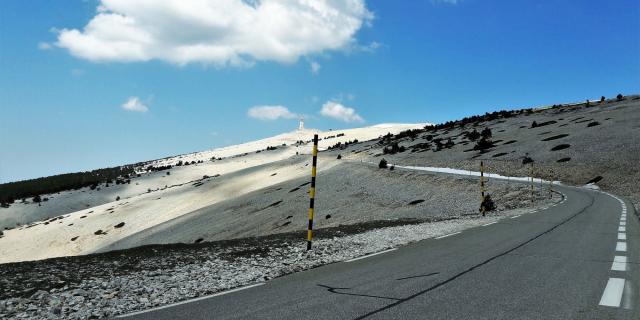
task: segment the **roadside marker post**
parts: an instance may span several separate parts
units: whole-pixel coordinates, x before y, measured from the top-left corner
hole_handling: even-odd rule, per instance
[[[312,244],[313,227],[314,209],[315,188],[316,174],[317,159],[318,139],[318,135],[315,133],[313,141],[312,160],[312,164],[311,183],[309,192],[310,196],[310,205],[308,215],[308,221],[307,244],[307,251],[311,250]]]
[[[481,204],[480,208],[483,218],[485,215],[485,194],[484,175],[484,166],[483,161],[480,161],[480,179],[481,199]]]

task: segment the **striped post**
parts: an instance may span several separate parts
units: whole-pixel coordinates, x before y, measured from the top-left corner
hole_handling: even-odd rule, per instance
[[[313,140],[312,163],[311,183],[309,192],[310,196],[310,204],[308,216],[308,222],[307,245],[307,250],[311,250],[312,245],[313,225],[314,209],[315,187],[316,176],[317,154],[318,140],[318,136],[316,133]]]
[[[480,164],[480,179],[481,199],[481,205],[480,209],[483,217],[485,216],[485,194],[484,175],[484,168],[483,161],[481,161]]]

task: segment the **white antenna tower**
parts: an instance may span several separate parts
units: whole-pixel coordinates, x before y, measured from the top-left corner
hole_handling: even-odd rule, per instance
[[[300,117],[299,122],[299,126],[298,130],[304,130],[304,118],[302,117]]]

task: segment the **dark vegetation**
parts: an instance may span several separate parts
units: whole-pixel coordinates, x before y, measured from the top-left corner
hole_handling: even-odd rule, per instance
[[[333,145],[328,147],[328,150],[338,149],[343,150],[349,146],[349,145],[356,144],[360,141],[356,139],[352,141],[348,141],[344,143],[339,142]]]
[[[546,138],[541,140],[542,141],[549,141],[558,139],[563,138],[569,136],[569,134],[562,134],[558,135]]]
[[[484,198],[483,202],[481,204],[479,211],[482,211],[483,206],[485,210],[485,212],[486,212],[495,210],[496,208],[494,201],[492,200],[490,195],[488,193]]]
[[[601,176],[597,176],[587,182],[586,184],[596,183],[602,180],[604,178]]]
[[[92,187],[94,190],[100,183],[111,183],[115,180],[116,184],[125,183],[135,174],[133,165],[127,166],[99,169],[91,171],[63,174],[28,180],[0,184],[0,202],[4,204],[10,204],[19,199],[34,197],[34,202],[46,201],[41,198],[41,195],[54,193],[69,190],[76,190],[85,187]]]
[[[556,151],[566,149],[570,147],[570,145],[568,144],[561,144],[556,146],[552,148],[551,147],[551,151]]]
[[[405,151],[407,149],[403,146],[399,146],[397,142],[395,142],[390,145],[392,146],[385,147],[383,150],[383,154],[392,154],[401,153]]]
[[[592,122],[590,122],[587,126],[587,127],[591,127],[600,125],[600,123],[596,121]]]
[[[523,165],[530,164],[528,163],[533,163],[534,161],[531,157],[530,158],[528,154],[524,156],[522,162]]]
[[[380,160],[378,167],[381,168],[387,168],[387,162],[384,158]]]
[[[557,121],[553,120],[549,121],[548,121],[540,123],[539,124],[535,121],[534,120],[530,128],[534,128],[541,127],[557,123]]]

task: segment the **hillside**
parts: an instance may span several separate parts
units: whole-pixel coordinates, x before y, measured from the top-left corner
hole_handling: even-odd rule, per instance
[[[289,180],[308,176],[309,170],[305,167],[311,148],[310,140],[316,132],[322,139],[319,144],[321,149],[325,149],[336,143],[357,140],[369,140],[388,133],[397,133],[404,130],[424,127],[424,125],[388,124],[361,128],[324,132],[316,130],[300,130],[261,140],[223,148],[149,161],[137,167],[139,177],[131,177],[129,184],[104,183],[93,189],[89,187],[43,195],[49,201],[38,203],[29,200],[12,204],[9,208],[0,208],[0,225],[5,228],[4,235],[0,240],[0,251],[5,253],[1,261],[40,259],[50,257],[90,253],[115,241],[204,207]],[[156,168],[168,168],[163,170],[147,170],[150,166]],[[280,174],[271,176],[276,169],[280,169]],[[126,223],[121,227],[114,227],[122,222]]]

